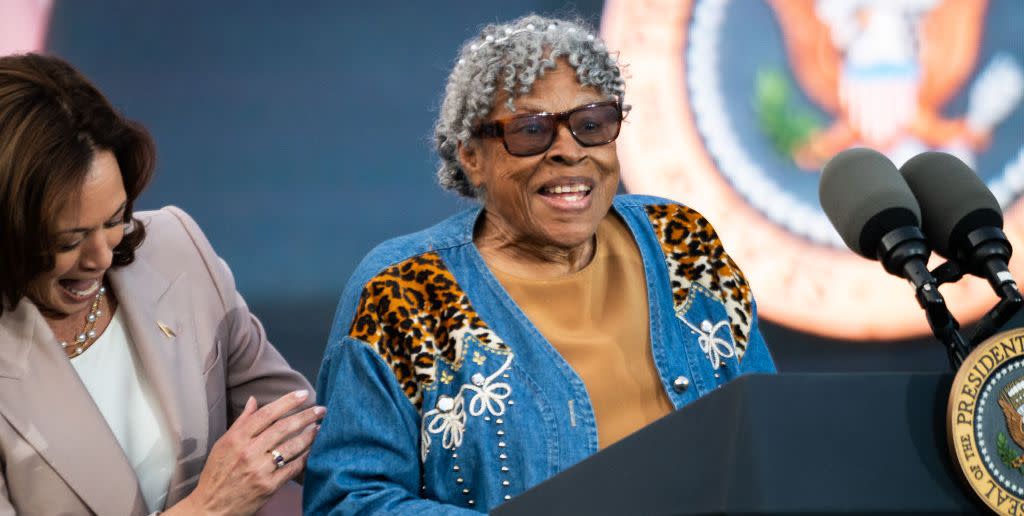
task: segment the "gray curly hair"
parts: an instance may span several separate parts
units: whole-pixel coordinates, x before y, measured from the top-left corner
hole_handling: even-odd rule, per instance
[[[476,124],[492,110],[499,85],[508,95],[507,107],[514,112],[514,98],[529,92],[536,80],[555,67],[557,58],[564,57],[575,70],[579,83],[584,86],[596,86],[603,94],[623,100],[624,82],[616,57],[610,54],[604,44],[584,22],[578,20],[572,21],[529,15],[508,23],[486,25],[478,36],[465,42],[447,81],[444,98],[434,132],[436,148],[441,160],[436,178],[443,187],[470,198],[478,198],[480,194],[467,177],[458,160],[457,145],[468,141]]]

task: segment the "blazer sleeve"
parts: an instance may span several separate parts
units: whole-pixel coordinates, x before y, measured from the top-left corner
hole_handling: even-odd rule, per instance
[[[174,207],[163,208],[176,217],[192,240],[204,262],[223,304],[226,330],[221,352],[224,356],[226,372],[226,385],[229,407],[229,424],[237,418],[249,397],[254,396],[261,406],[295,390],[306,389],[312,393],[305,405],[311,407],[315,399],[311,385],[302,374],[291,368],[282,356],[269,341],[261,323],[249,310],[247,304],[237,290],[233,276],[226,262],[217,255],[194,220],[182,210]]]
[[[0,475],[0,516],[17,516],[17,513],[13,506],[9,500],[5,476]]]

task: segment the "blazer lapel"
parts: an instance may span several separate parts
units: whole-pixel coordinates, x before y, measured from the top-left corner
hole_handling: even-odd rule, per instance
[[[134,471],[102,415],[63,352],[42,316],[30,301],[23,299],[13,311],[5,311],[0,320],[0,412],[21,435],[51,466],[94,513],[116,515],[145,514],[145,507]]]
[[[170,482],[166,504],[168,508],[193,490],[206,459],[208,444],[208,414],[206,410],[204,382],[197,357],[197,340],[191,298],[184,280],[185,272],[169,281],[138,256],[130,266],[110,271],[108,275],[119,302],[119,308],[148,381],[158,399],[171,436],[177,462]]]

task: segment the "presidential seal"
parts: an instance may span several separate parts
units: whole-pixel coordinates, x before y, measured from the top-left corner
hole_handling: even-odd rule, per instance
[[[1024,329],[1016,329],[995,335],[982,343],[965,360],[954,379],[948,404],[947,419],[949,443],[954,461],[960,468],[966,481],[980,498],[993,510],[1002,514],[1021,514],[1024,510]]]
[[[1024,247],[1024,38],[1020,38],[1024,2],[1014,0],[606,0],[601,33],[627,67],[626,102],[632,105],[628,129],[617,139],[623,180],[628,191],[666,196],[692,205],[709,219],[757,293],[760,314],[766,319],[806,332],[852,340],[905,338],[928,334],[928,325],[904,279],[880,274],[880,266],[847,250],[818,203],[818,186],[822,165],[839,151],[863,145],[884,153],[898,166],[921,151],[938,150],[951,153],[971,165],[999,201],[1004,211],[1004,230],[1016,248]],[[981,315],[996,302],[985,280],[968,278],[941,288],[958,321],[969,322]],[[1019,276],[1024,274],[1024,254],[1017,253],[1008,266]]]

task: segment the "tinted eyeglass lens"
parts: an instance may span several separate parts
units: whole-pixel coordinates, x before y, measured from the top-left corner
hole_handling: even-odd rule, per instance
[[[582,145],[599,145],[611,142],[617,137],[621,121],[621,117],[617,106],[611,105],[600,105],[581,109],[570,114],[568,122],[575,137]]]
[[[549,116],[527,116],[515,118],[507,122],[503,128],[505,142],[510,153],[518,155],[527,155],[543,152],[551,143],[553,138],[555,120]]]

